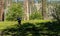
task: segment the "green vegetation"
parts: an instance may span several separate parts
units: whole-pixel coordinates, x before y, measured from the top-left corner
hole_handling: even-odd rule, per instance
[[[15,21],[10,22],[12,21],[6,21],[4,22],[0,22],[0,30],[7,29],[5,28],[12,26],[13,24],[14,26],[16,22],[17,25],[17,22]]]
[[[18,3],[13,3],[11,7],[10,5],[7,15],[6,13],[7,18],[6,19],[11,21],[12,19],[12,21],[17,19],[18,16],[22,18],[23,12],[22,4]]]
[[[23,5],[22,3],[12,3],[12,6],[8,7],[9,9],[6,15],[6,17],[7,15],[6,20],[12,21],[16,21],[16,20],[18,16],[22,18],[23,21],[24,16],[23,18],[24,14],[24,10]],[[29,16],[31,21],[32,19],[36,20],[34,19],[40,19],[38,20],[42,19],[42,14],[39,10],[38,12],[36,7],[34,7],[34,11],[30,13],[32,14]]]
[[[33,12],[30,16],[30,20],[41,19],[42,19],[42,15],[41,12]]]
[[[21,36],[41,36],[44,35],[44,36],[47,35],[47,36],[51,36],[51,35],[54,36],[54,35],[59,35],[60,34],[60,25],[58,21],[54,21],[54,22],[48,20],[30,20],[30,21],[22,21],[22,25],[19,26],[16,21],[12,21],[12,22],[10,21],[10,22],[5,22],[3,23],[1,21],[0,26],[3,27],[4,29],[2,30],[4,35],[5,34],[5,35],[11,35],[11,36],[14,36],[15,35],[15,36],[18,36],[21,35]],[[4,26],[8,26],[6,28]],[[1,23],[2,23],[2,24]],[[10,23],[10,24],[9,23]],[[4,24],[4,25],[3,24]],[[2,25],[3,25],[3,26]],[[1,29],[0,29],[1,30]]]
[[[13,25],[17,24],[19,22],[15,21],[3,21],[5,22],[0,22],[0,30],[3,29],[8,28],[6,27],[11,27]],[[50,20],[30,20],[28,21],[22,21],[22,25],[24,23],[30,22],[31,23],[37,23],[48,22]]]
[[[44,11],[43,13],[42,12],[40,12],[40,10],[38,11],[36,7],[32,7],[33,4],[32,5],[29,5],[29,7],[31,6],[31,7],[33,10],[32,11],[31,14],[29,12],[30,16],[29,17],[30,20],[27,21],[25,20],[24,22],[22,18],[21,25],[19,25],[16,19],[17,19],[18,15],[19,17],[23,18],[23,14],[25,14],[25,13],[23,13],[23,6],[22,6],[23,5],[22,2],[21,3],[19,2],[17,3],[14,2],[14,3],[12,3],[11,7],[10,6],[8,11],[6,15],[7,17],[6,18],[7,21],[4,21],[4,22],[0,22],[0,31],[3,32],[4,35],[11,35],[11,36],[60,36],[60,5],[53,8],[53,9],[49,9],[54,12],[53,13],[51,12],[52,15],[54,18],[53,21],[52,20],[42,20],[43,17],[42,17],[42,14],[44,14],[43,16],[45,16],[46,14],[45,14],[45,10],[44,9],[42,9]],[[25,3],[30,1],[27,1]],[[54,5],[57,5],[54,3]],[[43,6],[43,8],[46,6]],[[55,18],[57,21],[55,21]],[[40,0],[39,1],[38,3],[40,2]],[[30,9],[30,8],[27,8]],[[56,8],[54,9],[54,8]],[[30,3],[29,3],[30,4]],[[49,3],[50,4],[50,3]],[[45,4],[44,4],[45,5]],[[53,7],[53,6],[52,7]],[[49,7],[48,7],[49,8]],[[30,10],[29,10],[30,11]],[[27,13],[27,12],[26,12]],[[25,16],[24,16],[25,17]],[[27,17],[28,18],[28,17]]]
[[[60,5],[56,5],[55,8],[54,13],[52,13],[52,15],[54,18],[55,19],[59,21],[60,21]]]
[[[55,8],[56,10],[55,15],[56,13],[55,17],[56,16],[55,18],[58,20],[60,20],[60,5],[59,5]]]

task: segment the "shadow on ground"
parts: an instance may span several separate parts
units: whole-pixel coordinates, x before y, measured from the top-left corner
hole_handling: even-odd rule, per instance
[[[51,22],[41,23],[34,23],[36,24],[30,23],[23,23],[23,25],[18,26],[20,25],[14,25],[14,27],[8,28],[4,30],[3,29],[3,34],[7,35],[16,36],[60,36],[60,25],[58,21],[53,21],[55,22]]]

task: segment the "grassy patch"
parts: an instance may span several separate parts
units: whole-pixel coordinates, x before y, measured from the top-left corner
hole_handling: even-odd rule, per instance
[[[17,24],[17,22],[15,21],[3,21],[5,22],[0,22],[0,30],[4,29],[10,26]]]
[[[1,23],[0,27],[4,29],[5,30],[1,30],[4,32],[2,33],[6,35],[10,35],[15,36],[13,35],[20,36],[47,36],[45,35],[49,36],[53,36],[58,35],[59,36],[60,32],[60,22],[58,21],[54,21],[54,22],[47,20],[31,20],[27,21],[22,21],[22,25],[18,26],[20,25],[16,25],[17,23],[17,21],[5,21],[3,25],[3,22],[1,22],[2,24]]]
[[[18,21],[3,21],[5,22],[0,22],[0,30],[4,29],[8,27],[10,27],[18,23],[16,22]],[[49,22],[51,20],[30,20],[28,21],[22,21],[22,25],[24,23],[30,22],[28,23],[38,23]]]

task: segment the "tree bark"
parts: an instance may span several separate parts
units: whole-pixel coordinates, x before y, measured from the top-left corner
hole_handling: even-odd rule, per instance
[[[0,0],[0,21],[3,21],[3,18],[4,14],[3,16],[4,10],[4,0]]]
[[[47,4],[46,6],[46,0],[42,0],[42,15],[44,20],[48,19],[47,18],[46,8]]]
[[[24,20],[29,20],[29,0],[24,0]]]

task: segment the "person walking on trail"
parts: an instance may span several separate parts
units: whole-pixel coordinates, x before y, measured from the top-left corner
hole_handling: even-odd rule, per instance
[[[18,24],[21,25],[21,19],[22,18],[18,17],[17,16]]]

